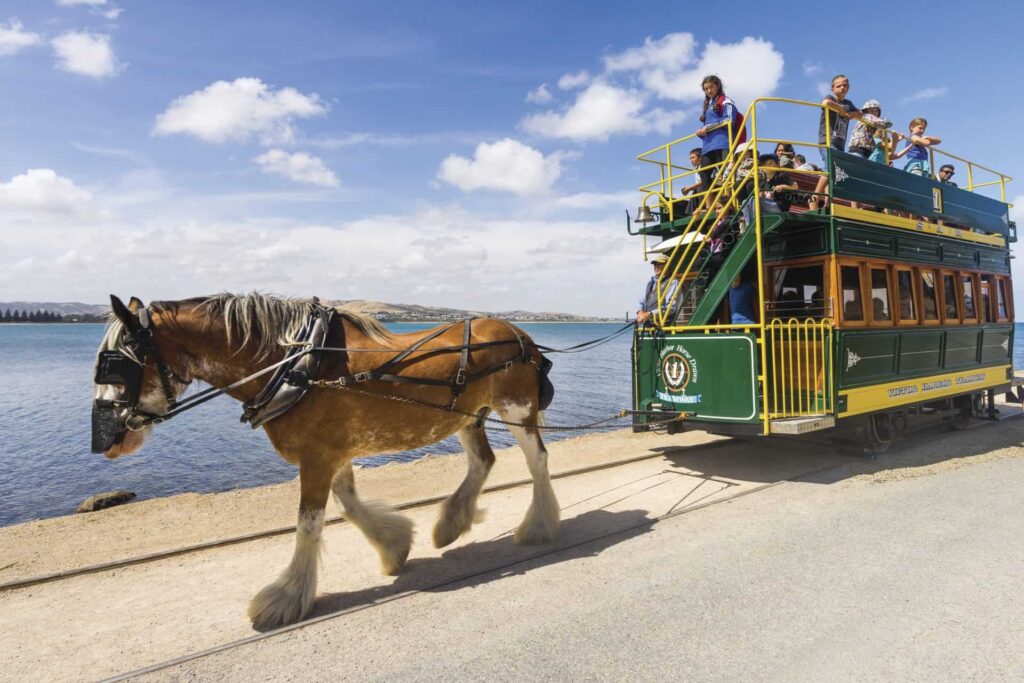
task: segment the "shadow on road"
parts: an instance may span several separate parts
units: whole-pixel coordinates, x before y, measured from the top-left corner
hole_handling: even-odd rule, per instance
[[[321,595],[317,600],[309,619],[378,603],[411,592],[443,592],[463,589],[522,574],[540,567],[598,555],[607,548],[647,532],[657,520],[641,509],[613,512],[600,509],[586,512],[563,521],[557,542],[548,545],[530,546],[516,545],[509,534],[487,541],[471,543],[451,549],[438,558],[411,559],[393,584],[357,591]]]

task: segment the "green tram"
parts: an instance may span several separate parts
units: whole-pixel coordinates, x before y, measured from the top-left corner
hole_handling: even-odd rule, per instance
[[[670,258],[657,280],[658,307],[648,324],[636,328],[632,354],[635,431],[653,429],[682,412],[686,420],[668,423],[669,431],[680,431],[689,423],[711,432],[735,435],[793,435],[813,432],[878,453],[884,451],[901,430],[927,416],[961,426],[973,415],[994,414],[993,395],[1012,387],[1013,311],[1009,245],[1017,239],[1006,198],[1008,176],[931,147],[933,171],[941,154],[968,172],[965,189],[814,143],[762,136],[778,108],[805,114],[809,131],[822,109],[817,103],[766,97],[751,104],[745,119],[751,137],[745,148],[730,131],[731,148],[710,187],[684,201],[676,193],[697,171],[678,164],[694,144],[692,134],[641,154],[637,159],[657,165],[661,177],[640,189],[644,197],[633,228],[627,212],[627,230],[643,238],[645,255],[664,253]],[[755,150],[773,151],[779,143],[788,143],[816,158],[826,149],[824,169],[783,169],[799,186],[785,212],[750,199],[745,218],[740,206],[745,194],[760,198],[767,176]],[[732,324],[728,292],[737,279],[754,284],[756,320]],[[809,210],[813,195],[828,194],[824,209]],[[752,154],[745,180],[737,150]],[[685,216],[687,201],[701,209]]]

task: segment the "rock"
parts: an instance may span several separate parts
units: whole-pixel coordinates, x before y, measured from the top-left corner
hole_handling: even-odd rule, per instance
[[[125,504],[136,498],[136,493],[122,490],[97,494],[86,499],[76,508],[76,513],[94,512],[119,505]]]

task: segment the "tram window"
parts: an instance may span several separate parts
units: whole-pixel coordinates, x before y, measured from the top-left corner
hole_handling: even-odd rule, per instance
[[[860,271],[858,266],[842,266],[841,271],[843,314],[844,319],[848,321],[863,321],[864,317],[860,283]]]
[[[995,286],[995,277],[991,275],[982,275],[980,281],[981,303],[981,314],[982,322],[994,322],[994,318],[992,312],[992,303],[994,298]]]
[[[938,312],[935,275],[934,271],[926,270],[921,270],[922,306],[924,320],[938,320]]]
[[[953,274],[943,274],[944,319],[948,321],[958,321],[959,319],[956,288]]]
[[[811,317],[820,318],[826,316],[826,309],[823,292],[824,288],[823,265],[810,265],[808,266],[784,267],[777,268],[773,271],[774,291],[774,310],[777,317],[789,318],[793,317],[800,318]]]
[[[889,321],[892,319],[890,311],[888,283],[888,271],[884,268],[872,268],[870,274],[872,305],[872,320],[876,322],[885,321]]]
[[[973,276],[969,274],[961,274],[964,311],[964,319],[977,319],[977,313],[975,303],[973,281]]]
[[[1008,319],[1009,315],[1008,314],[1009,309],[1007,303],[1006,288],[1007,280],[1003,278],[999,278],[997,282],[997,315],[999,320],[1003,320]]]
[[[911,270],[897,270],[897,292],[899,300],[899,318],[901,322],[917,322],[916,306],[913,285],[913,275]]]

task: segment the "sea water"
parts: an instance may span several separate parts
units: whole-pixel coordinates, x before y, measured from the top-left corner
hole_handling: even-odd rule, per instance
[[[0,525],[72,513],[80,501],[96,493],[124,489],[136,492],[141,499],[191,492],[215,492],[287,481],[297,475],[297,469],[279,458],[263,431],[239,423],[241,404],[224,395],[155,428],[140,453],[111,461],[90,451],[90,422],[95,354],[105,327],[99,324],[2,324],[0,334]],[[574,425],[604,418],[631,404],[629,332],[585,353],[552,355],[555,398],[545,415],[550,425]],[[623,324],[523,323],[521,327],[539,343],[560,349],[610,334]],[[356,461],[366,466],[415,460],[429,454],[447,454],[461,451],[457,439],[453,437],[415,451],[388,454]],[[489,440],[496,449],[515,444],[507,429],[488,427]],[[432,325],[407,323],[389,325],[396,333],[422,329]],[[545,432],[545,441],[574,436],[579,432]]]

